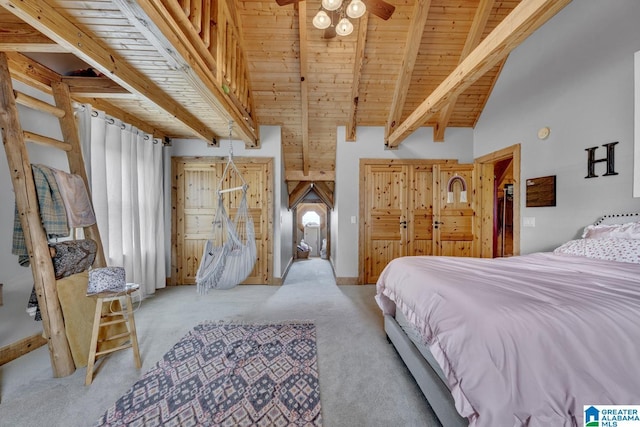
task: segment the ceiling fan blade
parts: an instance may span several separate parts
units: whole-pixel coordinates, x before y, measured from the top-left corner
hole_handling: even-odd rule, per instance
[[[379,17],[384,20],[387,20],[391,17],[395,10],[395,6],[388,3],[383,0],[363,0],[367,8],[367,11]],[[281,1],[283,0],[276,0]]]
[[[276,0],[276,3],[280,6],[285,6],[291,4],[297,3],[303,0]]]

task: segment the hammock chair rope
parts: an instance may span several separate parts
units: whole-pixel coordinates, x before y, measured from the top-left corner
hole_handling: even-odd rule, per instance
[[[253,269],[257,258],[257,253],[253,220],[249,212],[246,196],[247,196],[248,185],[233,161],[233,153],[231,139],[233,121],[229,122],[229,157],[216,191],[218,196],[218,206],[214,217],[212,238],[205,243],[201,260],[196,276],[197,291],[202,294],[211,289],[229,289],[244,281],[249,275]],[[241,191],[243,192],[233,221],[229,216],[225,207],[224,194]],[[238,176],[242,185],[227,189],[222,188],[224,181],[232,175]]]

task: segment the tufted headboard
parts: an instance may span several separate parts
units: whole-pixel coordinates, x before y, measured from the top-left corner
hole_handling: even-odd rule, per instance
[[[609,224],[618,224],[637,221],[640,221],[640,213],[625,213],[621,214],[608,214],[601,217],[592,225]]]

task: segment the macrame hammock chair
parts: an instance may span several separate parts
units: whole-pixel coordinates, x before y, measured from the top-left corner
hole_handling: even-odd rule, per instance
[[[205,244],[199,267],[196,276],[197,291],[201,294],[205,293],[212,289],[229,289],[243,282],[249,275],[253,269],[257,258],[257,254],[253,219],[250,215],[246,198],[248,186],[233,161],[233,154],[231,140],[232,121],[229,126],[229,136],[230,142],[229,158],[217,187],[218,203],[213,222],[213,236]],[[233,220],[229,217],[224,202],[224,194],[237,192],[242,191],[240,202]],[[222,184],[233,172],[239,179],[243,185],[222,190]]]

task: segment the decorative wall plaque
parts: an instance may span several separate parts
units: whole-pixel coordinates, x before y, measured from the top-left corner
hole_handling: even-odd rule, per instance
[[[526,207],[541,207],[556,206],[556,175],[550,176],[527,179],[526,182]]]

